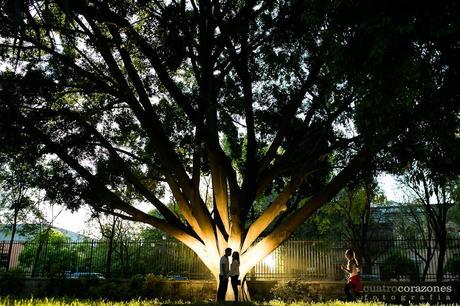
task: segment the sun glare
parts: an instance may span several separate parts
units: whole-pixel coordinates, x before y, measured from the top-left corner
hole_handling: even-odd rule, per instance
[[[271,253],[263,259],[262,263],[266,266],[271,269],[273,269],[275,268],[275,264],[276,262],[275,257],[273,253]]]

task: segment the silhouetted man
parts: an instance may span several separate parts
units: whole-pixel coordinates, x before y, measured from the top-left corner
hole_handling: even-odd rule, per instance
[[[232,253],[232,249],[231,248],[227,248],[226,247],[224,256],[221,257],[219,266],[220,266],[219,280],[219,284],[217,292],[217,301],[224,301],[228,285],[229,273],[229,257]]]

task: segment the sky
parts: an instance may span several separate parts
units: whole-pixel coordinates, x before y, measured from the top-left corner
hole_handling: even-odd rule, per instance
[[[81,234],[84,234],[91,230],[88,223],[89,215],[89,210],[86,208],[82,208],[76,212],[72,212],[68,210],[63,209],[55,219],[54,222],[54,226],[62,228],[71,231]],[[49,213],[49,219],[47,220],[52,220],[55,215]]]
[[[48,221],[55,217],[54,226],[62,228],[81,234],[89,234],[93,230],[92,225],[88,223],[89,214],[89,210],[87,208],[83,208],[78,211],[73,213],[67,210],[59,208],[54,208],[53,211],[48,211]],[[378,177],[379,184],[388,200],[399,202],[403,202],[403,194],[400,187],[398,187],[398,184],[393,176],[387,174],[383,174]]]

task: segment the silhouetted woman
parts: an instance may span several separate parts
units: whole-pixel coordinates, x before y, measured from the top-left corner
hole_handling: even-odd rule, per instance
[[[240,262],[240,257],[238,252],[233,252],[232,256],[232,260],[230,270],[231,283],[233,290],[235,298],[235,301],[238,302],[238,286],[240,283],[238,279],[240,274],[239,270]]]
[[[355,299],[351,292],[352,290],[358,297],[363,293],[363,288],[359,274],[360,268],[357,260],[354,251],[349,249],[345,251],[345,256],[348,262],[346,267],[341,265],[342,270],[343,270],[349,274],[347,283],[345,286],[344,291],[346,295],[348,300],[350,301]]]

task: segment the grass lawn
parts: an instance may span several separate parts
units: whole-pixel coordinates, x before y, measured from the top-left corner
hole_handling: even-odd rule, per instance
[[[155,300],[135,300],[128,302],[116,302],[100,300],[87,300],[52,298],[46,299],[36,299],[34,298],[28,299],[0,298],[0,305],[17,306],[59,306],[63,305],[78,306],[136,306],[176,305],[184,305],[197,306],[204,305],[208,306],[217,305],[233,305],[233,303],[229,302],[221,304],[211,303],[205,303],[171,302]],[[286,305],[299,306],[309,305],[316,306],[354,306],[358,305],[363,306],[383,306],[383,303],[350,303],[335,301],[320,303],[305,303],[301,302],[295,303],[286,303],[278,301],[273,301],[265,303],[251,303],[249,302],[239,303],[238,306],[257,306],[261,305],[272,306],[282,306]]]

